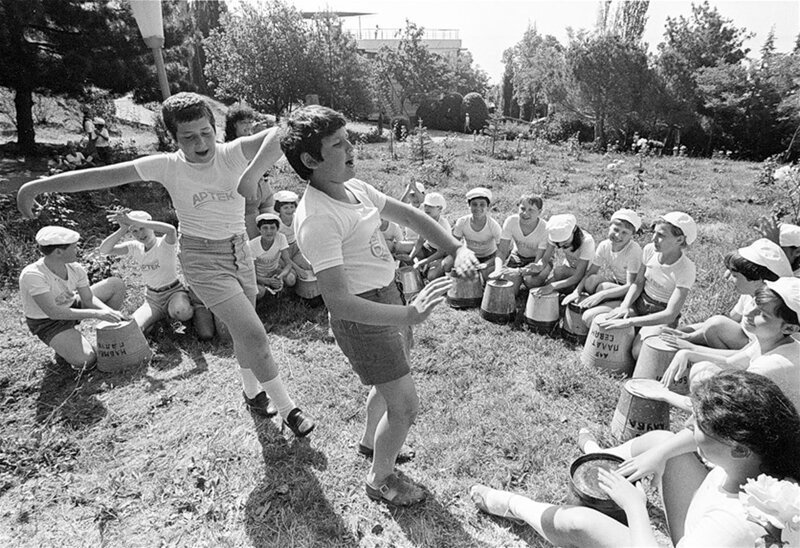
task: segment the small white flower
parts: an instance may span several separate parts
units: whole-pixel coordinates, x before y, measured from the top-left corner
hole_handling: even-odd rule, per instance
[[[749,519],[766,527],[770,525],[779,529],[785,529],[800,530],[800,485],[785,480],[781,481],[761,473],[756,480],[749,479],[742,492],[739,493],[739,498],[747,514]]]
[[[797,168],[789,165],[785,165],[780,168],[776,169],[773,174],[773,178],[777,181],[781,181],[788,178],[792,177],[797,176],[798,172]]]

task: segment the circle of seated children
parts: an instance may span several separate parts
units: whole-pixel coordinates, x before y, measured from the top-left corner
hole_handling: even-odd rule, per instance
[[[294,216],[299,200],[299,196],[294,192],[287,190],[282,190],[275,193],[275,197],[274,210],[278,215],[280,223],[279,228],[279,232],[285,236],[289,246],[288,251],[291,267],[296,277],[305,280],[313,279],[312,267],[299,249],[293,227]]]
[[[263,213],[257,216],[256,221],[260,236],[249,240],[248,244],[254,261],[258,288],[257,299],[261,299],[268,294],[275,295],[281,292],[287,287],[293,287],[296,282],[296,275],[293,268],[293,263],[289,254],[289,245],[285,235],[279,231],[281,221],[279,216],[274,213]]]
[[[466,192],[466,199],[471,213],[461,217],[454,224],[452,233],[455,238],[465,243],[468,249],[474,252],[479,262],[483,265],[482,272],[484,279],[492,273],[495,267],[495,260],[502,232],[501,225],[487,213],[492,199],[492,191],[483,187],[476,187]],[[450,272],[453,266],[454,260],[450,255],[443,259],[442,266],[444,272]]]
[[[556,546],[590,547],[603,546],[658,546],[646,508],[647,497],[639,481],[648,476],[658,486],[672,543],[677,546],[755,546],[768,530],[748,518],[740,495],[748,482],[765,474],[776,480],[800,481],[800,418],[796,409],[776,384],[766,377],[747,371],[726,371],[704,378],[693,387],[691,401],[694,417],[690,427],[676,433],[664,430],[650,431],[619,446],[601,451],[624,459],[617,470],[599,469],[597,487],[623,510],[627,519],[627,526],[593,508],[582,506],[559,506],[536,501],[524,496],[478,484],[471,488],[471,498],[480,511],[526,523],[546,540]],[[581,430],[579,445],[583,453],[598,453],[601,449],[588,432]]]

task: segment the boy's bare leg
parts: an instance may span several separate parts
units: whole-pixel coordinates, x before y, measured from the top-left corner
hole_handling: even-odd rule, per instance
[[[109,277],[92,285],[91,289],[94,296],[111,308],[119,311],[123,307],[126,290],[124,282],[119,277]]]
[[[76,329],[72,328],[61,332],[55,335],[51,340],[49,345],[54,351],[71,365],[76,367],[93,365],[96,360],[96,354],[94,349],[90,342]]]
[[[145,302],[130,316],[133,319],[143,332],[145,332],[162,317],[161,314],[152,309],[149,303]]]
[[[366,414],[365,429],[359,444],[368,447],[373,448],[375,443],[375,435],[379,422],[386,412],[386,402],[374,385],[370,390],[366,400]]]
[[[374,455],[372,465],[366,480],[373,485],[379,484],[389,475],[393,473],[396,458],[406,439],[409,430],[416,418],[419,407],[419,401],[414,382],[409,373],[399,379],[378,385],[374,387],[385,403],[386,409],[378,422],[374,438]],[[375,418],[367,416],[367,425]],[[374,411],[380,410],[380,406],[376,405]],[[367,412],[373,411],[368,404]]]

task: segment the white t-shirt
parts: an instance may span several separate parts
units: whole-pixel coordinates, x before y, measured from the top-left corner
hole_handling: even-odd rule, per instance
[[[271,188],[268,181],[265,177],[259,179],[257,187],[257,199],[252,201],[246,201],[245,208],[245,215],[252,216],[256,216],[261,213],[272,212],[264,206],[271,196]]]
[[[766,533],[764,529],[748,519],[737,494],[728,493],[722,488],[727,477],[723,468],[716,467],[709,472],[692,499],[686,514],[684,535],[677,544],[675,548],[695,548],[722,547],[738,548],[755,546],[755,541]]]
[[[165,236],[156,237],[156,242],[147,252],[143,243],[139,241],[130,241],[120,244],[128,249],[127,253],[141,268],[142,278],[146,286],[156,289],[172,284],[177,280],[177,244],[167,244]]]
[[[276,234],[273,242],[269,249],[265,250],[262,245],[260,236],[249,240],[248,245],[254,260],[256,275],[259,278],[266,278],[272,276],[274,272],[280,268],[281,251],[288,249],[289,246],[284,235],[279,232]]]
[[[226,239],[246,232],[244,219],[245,199],[237,190],[239,177],[244,171],[248,162],[241,149],[240,140],[227,143],[216,143],[216,150],[212,161],[207,163],[188,163],[181,151],[138,158],[132,162],[142,180],[159,182],[166,188],[176,209],[181,234],[215,240]]]
[[[751,341],[756,341],[756,336],[748,330],[747,323],[746,314],[753,309],[756,305],[754,296],[742,294],[737,301],[732,310],[732,312],[741,315],[740,325],[743,331]]]
[[[658,260],[660,254],[656,252],[654,244],[648,243],[643,250],[643,263],[646,267],[644,289],[648,296],[659,302],[667,303],[676,288],[692,288],[696,278],[696,268],[694,263],[683,253],[677,261],[670,265],[663,265]]]
[[[455,238],[464,240],[468,248],[474,252],[477,257],[481,258],[486,257],[497,251],[497,245],[500,241],[502,230],[499,223],[492,218],[487,216],[484,226],[480,231],[475,231],[472,227],[470,222],[471,214],[458,218],[453,229],[453,234]]]
[[[518,255],[521,257],[530,259],[536,255],[538,251],[546,249],[548,241],[547,237],[546,222],[540,218],[536,226],[528,235],[524,235],[520,226],[520,218],[518,214],[513,214],[506,219],[502,227],[501,235],[501,239],[511,241]]]
[[[440,215],[437,221],[440,226],[448,233],[446,234],[452,234],[452,229],[450,223],[445,216],[440,214]],[[423,243],[432,249],[438,250],[435,244],[427,240]]]
[[[350,294],[357,294],[386,286],[394,280],[395,264],[380,229],[380,213],[386,204],[386,196],[370,185],[357,179],[352,179],[342,184],[359,200],[356,204],[345,203],[335,200],[309,185],[297,208],[294,221],[298,246],[316,274],[331,267],[343,266]]]
[[[623,284],[627,283],[628,273],[636,274],[639,272],[642,262],[642,250],[638,243],[632,240],[622,249],[616,252],[612,250],[612,242],[608,239],[599,242],[592,263],[596,265],[600,268],[599,273],[607,280],[612,281],[618,284]]]
[[[388,242],[394,242],[403,240],[403,234],[401,229],[399,225],[393,222],[389,221],[386,230],[381,230],[385,240]]]
[[[594,257],[595,251],[595,242],[592,236],[587,232],[582,230],[583,240],[581,245],[577,250],[573,251],[569,248],[562,249],[564,256],[564,264],[571,268],[575,268],[579,260],[591,261]]]
[[[50,292],[53,296],[57,307],[69,308],[74,301],[77,289],[90,286],[87,273],[83,266],[77,262],[66,264],[67,274],[67,280],[63,279],[55,274],[46,266],[43,257],[35,262],[25,267],[22,271],[19,278],[19,284],[24,316],[31,319],[43,319],[48,318],[32,297]]]
[[[781,345],[762,355],[758,342],[749,346],[745,350],[751,357],[750,364],[746,370],[762,375],[774,381],[800,412],[800,342],[793,342]]]
[[[296,213],[292,224],[286,225],[281,219],[279,227],[279,233],[284,235],[289,245],[296,243],[296,236],[294,228],[294,224],[296,221]]]

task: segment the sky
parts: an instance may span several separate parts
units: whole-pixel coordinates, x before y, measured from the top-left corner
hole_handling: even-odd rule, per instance
[[[504,67],[501,61],[503,51],[519,42],[529,24],[535,26],[541,35],[552,34],[564,45],[567,41],[567,27],[592,29],[596,20],[598,0],[286,0],[301,11],[319,11],[327,8],[333,11],[366,12],[372,14],[345,19],[345,28],[373,29],[377,26],[384,28],[403,28],[407,19],[428,29],[458,29],[463,48],[470,50],[475,63],[488,73],[493,84],[500,83]],[[744,44],[751,49],[750,56],[756,56],[770,30],[774,25],[777,52],[791,52],[795,38],[800,32],[800,0],[709,0],[722,16],[733,21],[735,27],[743,27],[756,35]],[[644,40],[654,53],[657,44],[663,41],[664,26],[667,17],[690,16],[692,2],[680,0],[651,0]]]

